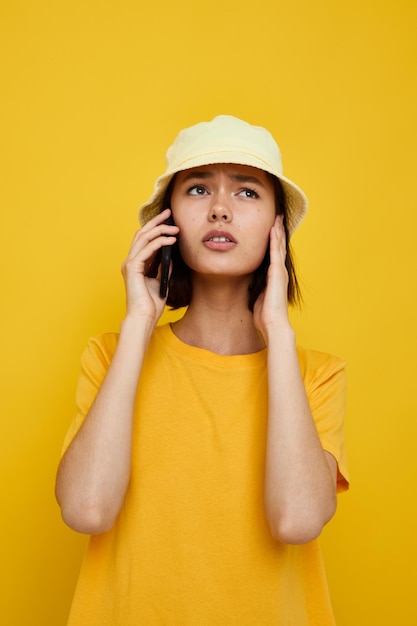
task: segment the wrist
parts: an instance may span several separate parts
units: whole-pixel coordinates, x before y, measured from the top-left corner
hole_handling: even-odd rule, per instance
[[[277,321],[273,323],[268,324],[263,330],[262,334],[265,342],[268,346],[272,343],[276,343],[280,345],[295,345],[295,332],[290,323],[288,319],[284,321]]]
[[[120,324],[120,337],[127,338],[127,340],[132,342],[141,341],[147,343],[153,332],[156,324],[154,320],[147,316],[142,316],[127,314]]]

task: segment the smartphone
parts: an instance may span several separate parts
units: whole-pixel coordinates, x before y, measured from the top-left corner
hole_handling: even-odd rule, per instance
[[[161,266],[160,289],[160,297],[165,299],[167,292],[169,275],[169,271],[171,256],[171,245],[167,246],[163,246],[161,250]],[[169,218],[164,222],[170,225],[174,225],[173,218],[172,220],[172,213]]]

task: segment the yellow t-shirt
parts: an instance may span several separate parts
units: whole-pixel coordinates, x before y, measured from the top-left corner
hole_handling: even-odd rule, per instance
[[[135,411],[131,480],[123,508],[114,526],[108,533],[91,537],[80,573],[69,620],[69,626],[233,626],[331,626],[334,622],[318,541],[298,546],[284,545],[272,538],[264,515],[263,483],[267,409],[267,375],[266,350],[249,355],[223,356],[182,343],[167,325],[156,328],[148,350],[138,388]],[[322,444],[338,461],[338,488],[342,490],[348,487],[343,428],[345,393],[344,363],[336,357],[299,348],[299,360],[314,418]],[[83,357],[77,396],[78,413],[64,443],[67,447],[82,422],[106,373],[118,340],[117,334],[106,334],[91,341]]]

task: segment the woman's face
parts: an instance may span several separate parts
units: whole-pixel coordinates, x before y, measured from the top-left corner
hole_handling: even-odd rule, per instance
[[[276,215],[274,188],[270,177],[262,170],[253,167],[231,164],[218,164],[198,167],[177,173],[171,198],[171,207],[175,223],[180,229],[178,239],[180,251],[184,260],[191,269],[198,273],[236,276],[251,275],[263,260],[269,241],[269,233]]]

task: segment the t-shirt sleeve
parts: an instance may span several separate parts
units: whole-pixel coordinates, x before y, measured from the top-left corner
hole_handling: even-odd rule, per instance
[[[346,363],[337,357],[315,351],[306,351],[304,367],[302,367],[307,395],[314,420],[323,449],[334,456],[338,464],[337,491],[342,492],[348,489],[349,483],[344,425],[346,402]]]
[[[104,379],[108,369],[117,344],[117,335],[114,333],[107,333],[98,337],[90,339],[86,348],[81,358],[81,370],[79,376],[76,392],[76,412],[68,430],[64,441],[62,454],[64,453],[70,444],[80,428],[93,402]]]

